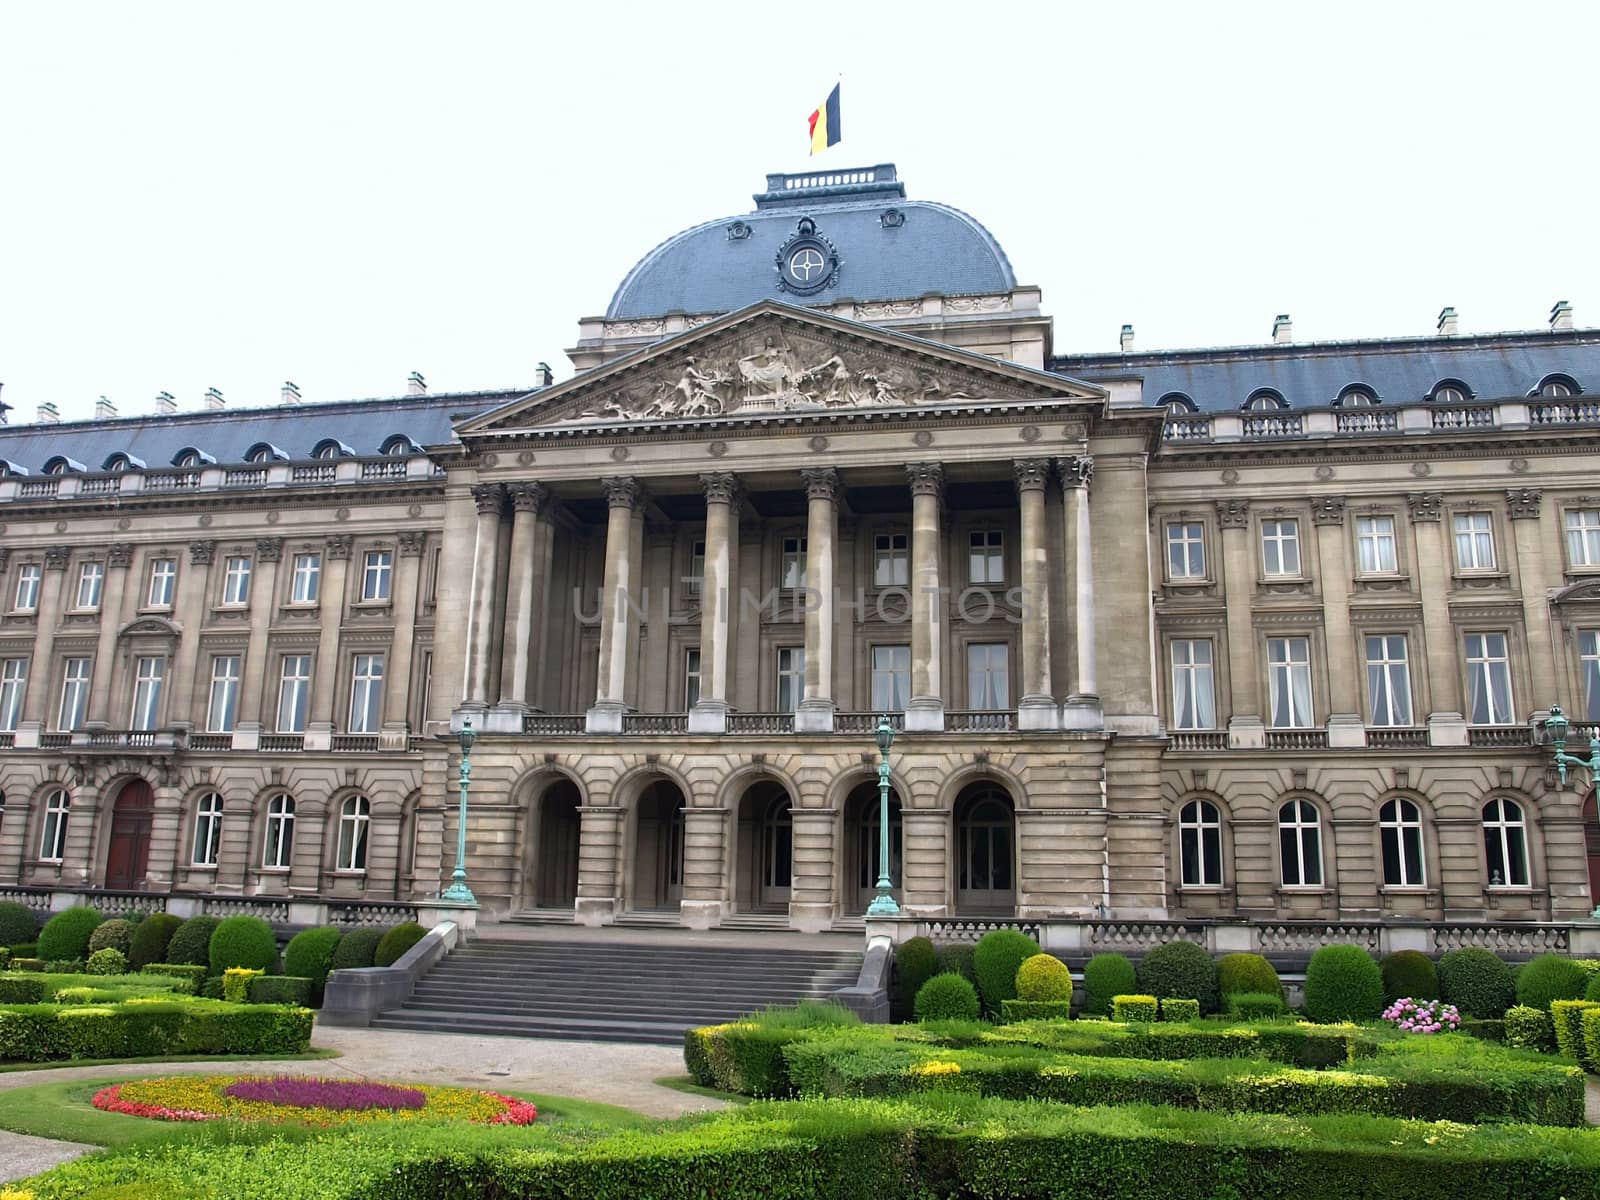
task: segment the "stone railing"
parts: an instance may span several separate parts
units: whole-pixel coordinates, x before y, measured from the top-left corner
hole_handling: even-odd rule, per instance
[[[264,752],[285,753],[299,752],[304,749],[305,736],[300,734],[261,734],[259,740],[259,749]]]
[[[212,734],[199,734],[191,733],[187,740],[188,750],[210,752],[232,750],[233,738],[232,733]]]
[[[1468,732],[1469,745],[1476,747],[1527,747],[1537,745],[1536,734],[1533,726],[1523,725],[1508,725],[1506,726],[1487,726],[1469,727]]]
[[[650,734],[671,734],[686,733],[688,726],[688,714],[658,714],[628,713],[623,715],[622,732],[629,735]]]
[[[1529,419],[1531,424],[1539,426],[1600,423],[1600,400],[1593,397],[1575,397],[1570,399],[1532,401],[1529,406]]]
[[[1491,429],[1497,427],[1496,406],[1491,404],[1441,406],[1430,409],[1432,429]]]
[[[835,733],[864,733],[869,734],[876,730],[880,719],[884,714],[873,712],[834,712],[833,728]],[[901,711],[887,714],[891,727],[898,732],[904,729],[904,715]]]
[[[1328,744],[1328,734],[1326,729],[1294,729],[1290,730],[1267,730],[1265,735],[1266,747],[1273,750],[1312,750],[1325,749]]]
[[[291,468],[290,479],[291,483],[300,484],[333,483],[336,479],[337,468],[331,462],[304,466],[298,466]]]
[[[585,716],[581,714],[526,713],[523,719],[523,733],[529,735],[571,735],[585,733]]]
[[[330,747],[332,751],[341,753],[356,752],[370,753],[378,751],[381,747],[381,739],[379,735],[351,734],[333,735],[330,740]]]
[[[330,924],[343,926],[383,928],[416,920],[418,910],[415,905],[400,903],[351,903],[329,902],[327,916]]]
[[[1429,733],[1425,727],[1367,727],[1365,732],[1368,746],[1375,748],[1406,748],[1425,747],[1429,745]]]
[[[1395,433],[1399,428],[1399,416],[1397,410],[1367,408],[1338,411],[1335,415],[1335,431],[1341,434]]]
[[[1462,948],[1482,948],[1501,956],[1532,957],[1546,953],[1567,954],[1571,949],[1571,928],[1564,925],[1510,925],[1485,923],[1468,925],[1436,924],[1431,927],[1433,953],[1440,953]]]
[[[240,915],[255,916],[270,923],[287,924],[290,919],[289,900],[255,897],[207,897],[202,902],[202,910],[208,916],[226,917]]]
[[[793,713],[782,712],[778,713],[728,713],[726,731],[731,734],[769,734],[774,733],[785,734],[793,732],[794,722]]]
[[[1230,740],[1227,730],[1186,730],[1169,732],[1169,749],[1174,751],[1225,750],[1229,748]]]
[[[1164,439],[1170,441],[1211,441],[1213,436],[1212,420],[1207,417],[1185,416],[1168,419],[1164,427],[1163,434]]]
[[[1311,407],[1295,411],[1243,412],[1233,411],[1169,415],[1162,430],[1166,443],[1264,441],[1305,438],[1409,436],[1441,431],[1491,432],[1502,429],[1589,427],[1600,425],[1600,397],[1586,396],[1563,398],[1517,398],[1449,404],[1421,403],[1348,409]]]
[[[136,914],[140,915],[166,909],[166,897],[161,894],[98,890],[85,893],[82,900],[98,909],[105,918],[124,917]]]
[[[15,732],[0,733],[0,749],[10,749],[14,748],[15,742]]]
[[[389,457],[365,459],[345,458],[330,462],[317,462],[222,465],[214,464],[182,468],[145,468],[134,466],[119,472],[72,473],[55,477],[0,477],[0,503],[22,501],[124,498],[146,494],[271,488],[313,485],[349,486],[382,481],[434,481],[443,474],[442,469],[424,454],[413,454],[405,458]]]
[[[49,912],[51,904],[51,891],[44,889],[36,889],[17,887],[0,887],[0,902],[6,902],[20,904],[37,912]]]
[[[1013,929],[1021,932],[1037,941],[1040,935],[1041,922],[997,917],[992,919],[980,918],[934,918],[917,922],[919,934],[937,942],[976,942],[989,932],[1000,929]]]
[[[950,732],[1009,732],[1016,728],[1016,713],[1010,710],[947,710],[945,714],[945,731]]]
[[[1305,433],[1302,414],[1265,413],[1245,416],[1242,422],[1242,434],[1247,439],[1275,439],[1289,437],[1300,437]]]

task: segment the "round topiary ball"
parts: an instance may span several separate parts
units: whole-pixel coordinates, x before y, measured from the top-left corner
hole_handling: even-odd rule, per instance
[[[1517,1003],[1547,1012],[1552,1001],[1582,999],[1589,981],[1589,973],[1572,960],[1560,955],[1546,954],[1533,959],[1517,973],[1515,981]]]
[[[413,922],[408,922],[396,926],[383,935],[376,948],[373,965],[380,967],[391,966],[424,937],[426,932],[421,926]]]
[[[345,933],[334,952],[331,962],[331,970],[371,968],[374,964],[375,953],[383,935],[378,929],[358,928]]]
[[[1159,998],[1195,999],[1200,1002],[1202,1014],[1218,1010],[1218,995],[1216,967],[1209,953],[1202,946],[1186,941],[1172,941],[1164,944],[1147,953],[1136,968],[1138,992]]]
[[[128,967],[128,960],[121,951],[113,947],[103,947],[92,952],[89,956],[86,967],[87,973],[91,975],[108,976],[126,974]]]
[[[1085,967],[1083,976],[1086,998],[1083,1011],[1085,1015],[1110,1015],[1113,1000],[1116,995],[1133,994],[1137,988],[1136,973],[1132,962],[1123,955],[1113,952],[1092,956]]]
[[[902,1019],[912,1011],[916,995],[923,985],[938,972],[938,954],[931,940],[925,937],[914,937],[896,947],[894,957],[894,973],[896,989],[896,1008]]]
[[[102,916],[97,908],[78,906],[63,911],[50,918],[39,934],[37,957],[46,961],[64,962],[86,959],[88,952],[88,942],[94,931],[102,923]]]
[[[946,972],[935,976],[926,982],[918,992],[914,1002],[914,1016],[918,1022],[949,1020],[977,1020],[980,1011],[977,991],[970,982],[960,975]]]
[[[209,964],[211,974],[220,976],[229,968],[244,968],[268,971],[276,964],[278,954],[276,937],[270,925],[260,918],[242,915],[225,918],[213,931],[209,947]]]
[[[1336,944],[1322,947],[1314,953],[1307,968],[1304,995],[1304,1010],[1312,1020],[1320,1022],[1356,1021],[1377,1018],[1384,1010],[1383,978],[1378,964],[1367,951],[1359,946]]]
[[[1029,957],[1018,968],[1015,981],[1016,998],[1026,1001],[1071,1001],[1073,993],[1073,980],[1069,969],[1057,957],[1041,953]]]
[[[1425,1000],[1438,999],[1440,995],[1437,970],[1432,960],[1423,952],[1412,950],[1401,950],[1390,954],[1381,961],[1380,968],[1384,984],[1386,1004],[1402,998]]]
[[[130,954],[134,925],[129,921],[118,917],[104,921],[93,930],[88,942],[88,950],[91,956],[97,951],[107,948],[117,949],[125,958]]]
[[[286,976],[311,978],[313,994],[320,996],[332,965],[334,955],[343,936],[341,930],[332,926],[303,930],[291,939],[284,952],[284,972]]]
[[[135,927],[129,953],[129,965],[131,970],[138,971],[150,963],[165,963],[170,943],[175,933],[184,923],[182,919],[170,913],[158,912],[148,916]]]
[[[1480,1019],[1500,1019],[1516,999],[1516,990],[1510,968],[1489,951],[1478,948],[1464,948],[1448,952],[1440,958],[1437,969],[1440,994],[1443,1000],[1456,1006],[1462,1016]]]
[[[1010,929],[998,929],[985,934],[974,947],[973,962],[977,985],[986,1012],[998,1015],[1002,1001],[1017,998],[1015,983],[1018,969],[1024,960],[1039,953],[1039,948],[1034,941],[1018,931]]]
[[[185,920],[171,936],[166,953],[166,963],[174,964],[209,966],[210,961],[209,952],[210,940],[215,930],[221,923],[221,919],[213,916],[199,915]]]
[[[33,943],[39,935],[39,928],[33,911],[24,905],[14,902],[0,902],[0,946],[24,945]]]
[[[1275,969],[1264,956],[1253,953],[1229,953],[1217,961],[1218,991],[1223,998],[1237,994],[1281,994],[1281,983]]]

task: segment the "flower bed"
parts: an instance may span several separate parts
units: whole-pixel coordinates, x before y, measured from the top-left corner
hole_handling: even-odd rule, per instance
[[[1424,1034],[1458,1031],[1462,1022],[1456,1006],[1437,1000],[1420,1000],[1409,998],[1402,998],[1397,1000],[1383,1012],[1382,1018],[1404,1032]]]
[[[296,1122],[318,1125],[394,1120],[451,1120],[483,1125],[528,1125],[538,1117],[534,1104],[494,1092],[446,1086],[401,1086],[358,1081],[286,1076],[183,1076],[137,1080],[100,1089],[93,1098],[94,1106],[107,1112],[172,1121],[239,1120],[253,1122]]]

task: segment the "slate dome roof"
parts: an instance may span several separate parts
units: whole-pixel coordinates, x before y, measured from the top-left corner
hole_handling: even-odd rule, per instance
[[[638,261],[615,291],[605,318],[620,320],[659,316],[676,311],[696,314],[729,312],[768,297],[801,304],[830,304],[847,297],[861,302],[912,298],[934,292],[955,295],[1007,292],[1017,285],[1011,266],[995,237],[972,216],[944,204],[907,200],[893,164],[867,168],[767,177],[767,190],[755,196],[755,212],[706,222],[683,231],[661,243]],[[779,254],[799,233],[803,219],[814,223],[815,236],[837,252],[837,269],[819,289],[800,295],[780,287]]]

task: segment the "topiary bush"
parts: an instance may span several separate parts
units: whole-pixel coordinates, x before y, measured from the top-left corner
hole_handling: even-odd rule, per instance
[[[1522,1005],[1516,1005],[1507,1010],[1504,1020],[1505,1043],[1512,1048],[1550,1053],[1555,1051],[1555,1037],[1550,1011]]]
[[[98,909],[85,906],[77,906],[65,910],[50,918],[38,935],[37,957],[49,961],[65,961],[82,960],[87,957],[89,939],[103,919]]]
[[[284,975],[311,979],[311,994],[314,999],[320,999],[335,954],[342,937],[342,931],[330,926],[301,931],[290,940],[284,952]]]
[[[1070,1002],[1073,994],[1073,979],[1067,966],[1052,955],[1040,953],[1027,958],[1018,968],[1015,978],[1016,998],[1025,1001],[1043,1001]]]
[[[938,959],[938,973],[953,973],[961,975],[976,986],[977,981],[974,963],[974,946],[969,943],[950,943],[937,947]]]
[[[1380,963],[1386,1004],[1405,997],[1421,1000],[1441,999],[1437,971],[1433,962],[1425,953],[1413,950],[1402,950],[1387,955]]]
[[[96,950],[89,955],[86,967],[87,974],[105,976],[126,974],[129,962],[123,952],[110,945]]]
[[[1157,1021],[1159,1012],[1158,998],[1151,995],[1128,994],[1113,996],[1112,1013],[1114,1021],[1153,1023]]]
[[[1209,953],[1202,946],[1186,941],[1174,941],[1163,944],[1146,954],[1136,968],[1137,983],[1142,992],[1160,998],[1170,997],[1195,999],[1200,1002],[1202,1012],[1215,1012],[1218,1008],[1217,969]]]
[[[330,970],[370,968],[374,965],[375,953],[383,935],[379,930],[360,928],[345,933],[334,952]]]
[[[11,947],[33,943],[38,935],[38,925],[33,911],[20,903],[12,902],[0,902],[0,945]]]
[[[895,950],[894,969],[896,990],[894,1007],[900,1019],[906,1019],[913,1011],[916,996],[922,985],[939,972],[938,954],[931,940],[925,937],[914,937],[899,945]]]
[[[408,922],[396,926],[383,935],[377,946],[374,957],[374,965],[380,967],[391,966],[424,937],[426,932],[421,926],[413,922]]]
[[[1039,953],[1039,948],[1034,941],[1016,930],[998,929],[985,934],[974,947],[973,962],[978,990],[986,1012],[991,1015],[999,1015],[1002,1001],[1016,998],[1016,975],[1023,961]]]
[[[166,962],[168,948],[174,934],[183,924],[182,919],[170,913],[160,912],[148,916],[135,927],[129,952],[130,970],[139,971],[148,964]]]
[[[1356,1021],[1372,1019],[1381,1015],[1385,1009],[1382,974],[1378,964],[1366,950],[1358,946],[1337,944],[1322,947],[1314,953],[1307,967],[1304,994],[1304,1010],[1312,1020],[1320,1022]]]
[[[1113,998],[1117,995],[1132,993],[1137,986],[1136,973],[1131,961],[1119,953],[1104,953],[1092,957],[1085,966],[1083,976],[1086,998],[1083,1011],[1085,1015],[1110,1015]]]
[[[1600,1008],[1600,1004],[1584,1000],[1552,1002],[1551,1013],[1558,1053],[1577,1062],[1584,1062],[1584,1051],[1582,1025],[1584,1014],[1596,1008]]]
[[[1221,957],[1217,962],[1218,991],[1224,1003],[1229,996],[1242,993],[1263,994],[1281,994],[1281,983],[1275,969],[1265,957],[1254,953],[1231,953]]]
[[[1546,954],[1533,959],[1517,974],[1515,982],[1517,1004],[1547,1012],[1552,1001],[1584,998],[1585,989],[1589,982],[1589,973],[1568,958],[1553,954]]]
[[[1516,994],[1511,972],[1508,966],[1487,950],[1476,948],[1465,948],[1447,952],[1439,961],[1437,969],[1440,995],[1442,999],[1455,1005],[1463,1016],[1482,1019],[1499,1019],[1514,1002]]]
[[[1288,1016],[1289,1009],[1279,993],[1233,993],[1224,997],[1227,1016],[1243,1020],[1273,1019]]]
[[[209,947],[212,935],[221,922],[220,918],[202,915],[186,919],[171,936],[166,955],[166,962],[174,964],[186,964],[210,967]]]
[[[1585,990],[1583,998],[1590,1001],[1600,1002],[1600,975],[1593,975],[1589,980]]]
[[[221,975],[230,968],[254,969],[265,973],[276,963],[278,954],[276,937],[270,925],[260,918],[244,915],[226,917],[213,932],[209,947],[209,963],[211,974]]]
[[[1198,1020],[1200,1013],[1198,1000],[1170,997],[1160,1001],[1160,1020],[1168,1022],[1180,1022]]]
[[[917,993],[914,1002],[914,1016],[918,1022],[953,1020],[973,1021],[979,1017],[980,1009],[978,995],[971,982],[960,975],[946,972],[935,976],[928,980]]]
[[[91,957],[100,949],[111,948],[118,950],[125,958],[130,954],[134,925],[129,921],[118,917],[104,921],[95,928],[89,938],[87,948]]]

